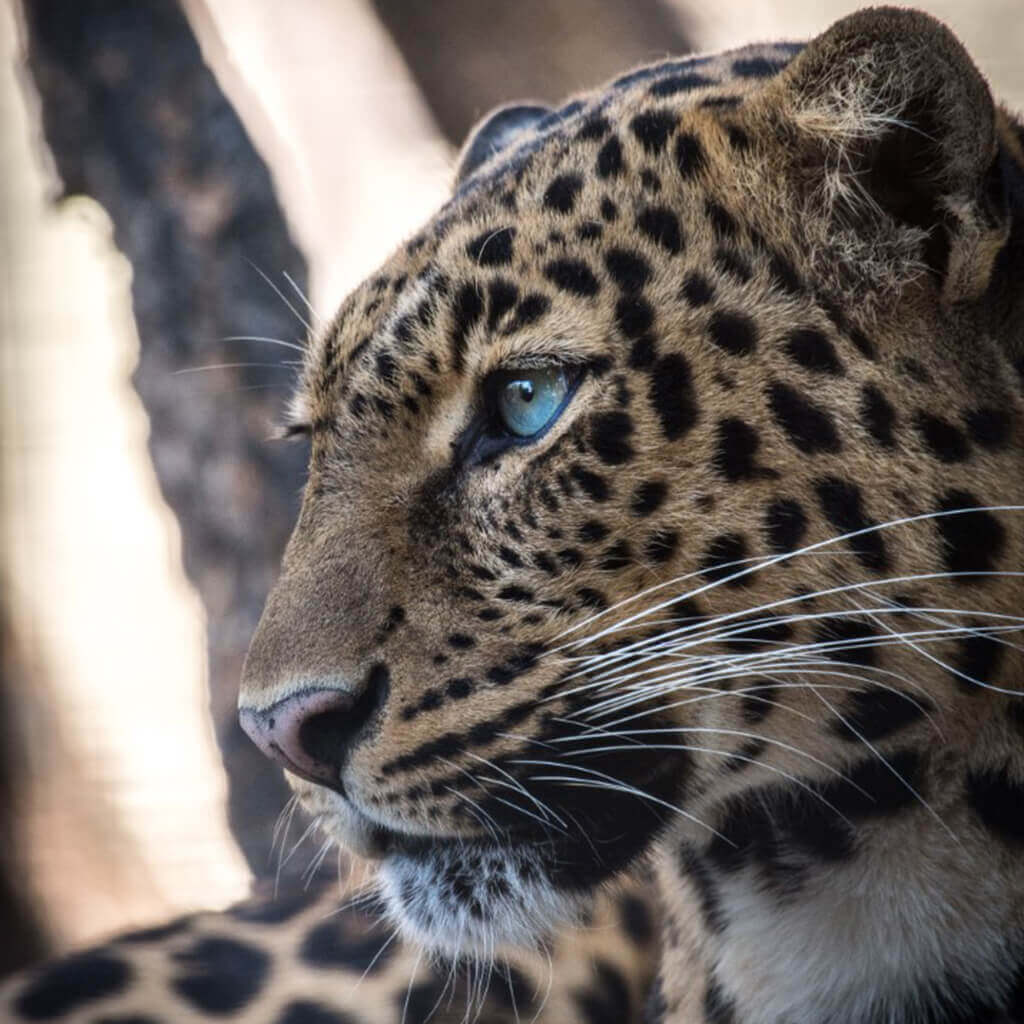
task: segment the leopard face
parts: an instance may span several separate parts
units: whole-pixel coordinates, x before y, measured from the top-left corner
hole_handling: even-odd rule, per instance
[[[956,41],[925,16],[881,11],[852,16],[806,46],[755,47],[646,67],[554,111],[520,106],[495,113],[467,145],[452,200],[344,304],[330,327],[310,343],[292,426],[312,439],[303,509],[247,661],[240,703],[244,726],[290,772],[294,787],[331,836],[380,861],[383,892],[399,925],[422,943],[456,953],[531,941],[584,909],[590,894],[655,850],[670,851],[678,887],[709,870],[758,894],[794,892],[823,870],[845,871],[899,822],[987,843],[1007,841],[1002,802],[1024,796],[1019,771],[1002,756],[1024,721],[1011,697],[1024,676],[1014,636],[1024,596],[1022,333],[1013,275],[1020,273],[1021,139]],[[709,922],[729,911],[721,892],[702,908]]]

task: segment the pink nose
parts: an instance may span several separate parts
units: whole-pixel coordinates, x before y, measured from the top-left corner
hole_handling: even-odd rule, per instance
[[[293,773],[310,781],[336,789],[342,788],[341,775],[353,747],[368,734],[370,724],[386,700],[387,683],[373,682],[371,672],[371,683],[358,695],[339,689],[313,689],[294,694],[263,710],[240,708],[240,725],[264,754]]]

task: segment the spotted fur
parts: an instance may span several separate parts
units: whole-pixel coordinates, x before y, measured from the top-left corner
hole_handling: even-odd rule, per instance
[[[647,996],[646,1020],[714,1024],[944,1024],[1024,1020],[1024,666],[1020,643],[1024,561],[1024,153],[1021,126],[997,105],[956,38],[928,16],[883,7],[850,16],[810,43],[760,46],[644,67],[557,110],[508,107],[484,123],[467,145],[450,202],[344,303],[332,325],[310,343],[292,425],[313,440],[302,515],[248,657],[241,697],[243,721],[266,750],[295,769],[294,787],[334,839],[379,860],[386,914],[407,940],[445,956],[487,957],[497,943],[533,946],[588,913],[595,893],[651,861],[663,920],[659,978]],[[564,366],[576,388],[551,426],[526,444],[496,430],[486,390],[496,372]]]

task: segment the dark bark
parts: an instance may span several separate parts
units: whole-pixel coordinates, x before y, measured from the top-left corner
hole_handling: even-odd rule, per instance
[[[254,268],[256,264],[285,289],[284,272],[305,289],[306,263],[290,237],[268,171],[202,57],[185,16],[174,0],[27,0],[28,63],[41,97],[43,124],[66,194],[94,197],[111,215],[116,243],[133,267],[132,298],[141,354],[132,380],[150,418],[150,450],[162,491],[181,526],[185,570],[203,598],[208,620],[211,702],[229,779],[231,825],[255,874],[267,873],[273,820],[288,796],[279,771],[263,759],[236,726],[233,706],[242,660],[296,513],[305,457],[302,448],[266,440],[289,387],[294,351],[274,344],[220,344],[227,335],[252,335],[299,341],[304,328]],[[174,372],[206,364],[238,361],[270,365],[178,375]]]
[[[24,851],[16,830],[20,817],[21,800],[19,782],[27,776],[22,737],[14,725],[19,721],[12,704],[24,681],[21,664],[0,591],[0,937],[0,979],[43,958],[52,951],[45,930],[27,896],[27,872],[22,857]]]
[[[657,0],[631,0],[612,4],[605,0],[407,0],[374,0],[375,9],[397,44],[445,136],[459,146],[474,123],[493,106],[515,100],[532,99],[557,104],[572,92],[598,85],[631,66],[689,52],[692,47],[680,25],[680,18]]]

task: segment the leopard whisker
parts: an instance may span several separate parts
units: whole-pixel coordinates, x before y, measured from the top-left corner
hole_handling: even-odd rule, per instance
[[[223,336],[218,340],[222,343],[229,342],[246,342],[272,344],[287,348],[301,353],[305,353],[305,348],[299,344],[268,336],[240,335]]]
[[[743,559],[723,564],[720,569],[756,560],[758,564],[717,579],[690,592],[685,596],[691,598],[712,589],[732,583],[764,568],[859,537],[913,523],[980,512],[1024,512],[1023,505],[977,506],[917,514],[899,518],[833,536],[793,551],[765,557],[761,559]],[[701,574],[697,571],[654,585],[600,611],[563,631],[555,640],[585,628],[595,621],[628,604],[639,601],[658,591],[678,584]],[[616,626],[622,626],[679,601],[679,596],[620,621]],[[604,634],[600,632],[583,642],[591,642]],[[986,573],[949,574],[978,576]],[[562,649],[554,648],[551,653]]]
[[[608,783],[607,788],[634,795],[667,809],[706,829],[724,840],[727,839],[712,827],[694,815],[637,788],[623,783],[613,777],[601,772],[581,766],[533,759],[516,759],[509,763],[538,767],[549,767],[558,770],[570,769],[577,771],[584,771],[589,775],[604,779]],[[531,776],[530,781],[560,781],[553,777]]]
[[[302,316],[298,310],[271,278],[256,264],[251,259],[246,259],[247,262],[282,301],[309,333],[314,333],[314,328],[307,319]]]

